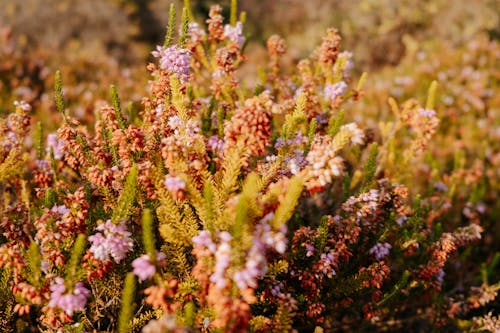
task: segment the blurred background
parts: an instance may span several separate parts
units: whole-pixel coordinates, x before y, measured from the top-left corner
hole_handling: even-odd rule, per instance
[[[274,33],[285,36],[295,57],[303,56],[313,49],[328,26],[337,27],[344,37],[344,47],[353,51],[358,62],[370,69],[397,64],[405,54],[405,36],[420,41],[432,40],[437,43],[448,43],[453,46],[461,45],[483,31],[498,39],[500,34],[498,1],[494,0],[397,0],[239,0],[239,9],[247,13],[246,32],[251,36],[252,48],[262,47],[267,37]],[[111,57],[117,61],[129,65],[144,63],[153,45],[161,43],[168,17],[168,9],[172,2],[180,12],[182,1],[164,0],[1,0],[0,23],[3,29],[11,29],[18,46],[29,52],[37,51],[48,53],[64,64],[82,59],[94,61],[102,57]],[[203,24],[211,4],[218,3],[228,12],[231,0],[219,1],[191,0],[191,5],[198,21]]]
[[[83,117],[94,108],[95,97],[106,96],[109,84],[117,83],[124,100],[139,100],[140,92],[136,88],[146,80],[145,68],[155,44],[162,44],[170,4],[174,3],[179,13],[182,7],[182,1],[162,0],[0,0],[0,105],[8,106],[15,99],[23,99],[29,102],[45,104],[41,109],[50,109],[51,101],[44,92],[52,89],[54,70],[61,70],[66,84],[66,96],[70,101],[78,101],[76,111]],[[286,37],[291,62],[309,54],[318,43],[327,27],[337,27],[343,36],[343,49],[353,51],[357,72],[367,71],[373,76],[385,68],[397,66],[410,53],[427,48],[459,48],[479,35],[487,35],[489,39],[498,40],[500,33],[498,1],[494,0],[401,0],[397,1],[389,0],[239,0],[239,10],[247,13],[245,32],[251,38],[246,52],[251,63],[244,75],[256,77],[255,64],[266,64],[265,41],[271,35],[276,33]],[[219,1],[190,0],[197,22],[204,24],[211,3],[220,3],[228,15],[231,0]],[[0,114],[7,112],[0,107]]]

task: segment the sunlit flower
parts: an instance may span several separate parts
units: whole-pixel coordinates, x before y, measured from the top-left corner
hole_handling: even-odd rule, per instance
[[[93,235],[88,238],[91,243],[90,251],[93,253],[95,258],[102,261],[107,260],[111,257],[118,263],[125,258],[127,253],[133,248],[133,240],[130,238],[131,234],[127,229],[125,222],[121,222],[120,224],[116,225],[109,220],[105,223],[100,225],[95,229],[100,232]]]

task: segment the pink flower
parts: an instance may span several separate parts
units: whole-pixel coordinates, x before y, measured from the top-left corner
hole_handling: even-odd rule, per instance
[[[53,308],[57,307],[63,310],[70,316],[75,312],[84,310],[90,291],[83,286],[85,285],[81,282],[77,282],[72,292],[66,291],[65,280],[59,277],[55,277],[55,283],[50,286],[51,295],[50,296],[49,307]]]
[[[65,215],[65,214],[70,212],[70,209],[65,206],[66,205],[62,205],[58,206],[56,205],[52,207],[51,211],[57,213],[61,215]]]
[[[51,151],[52,150],[54,157],[56,160],[60,160],[63,156],[64,154],[63,150],[64,144],[64,142],[58,138],[57,134],[53,133],[52,133],[47,136],[47,146],[46,150],[49,155]]]
[[[243,34],[243,26],[242,22],[238,21],[234,27],[230,25],[225,25],[224,30],[224,36],[231,41],[237,44],[240,48],[242,47],[244,43],[246,38]]]
[[[436,116],[436,111],[431,109],[429,109],[419,108],[418,111],[419,116],[421,117],[428,118],[432,118]]]
[[[215,244],[212,240],[209,232],[205,230],[202,230],[199,234],[199,235],[192,238],[193,244],[196,246],[206,247],[210,252],[215,253],[216,249],[216,245]]]
[[[139,281],[143,281],[153,277],[156,272],[156,266],[152,264],[149,256],[146,254],[136,259],[132,262],[133,272],[139,279]],[[156,258],[157,264],[161,266],[161,265],[165,264],[166,255],[161,252],[157,252]]]
[[[175,45],[167,48],[161,46],[157,46],[157,50],[152,52],[153,56],[160,58],[160,68],[168,71],[169,73],[178,77],[181,82],[185,82],[189,81],[190,73],[190,60],[191,52],[186,49],[179,48]]]
[[[122,222],[118,225],[113,224],[109,219],[106,223],[100,225],[95,229],[98,231],[102,231],[93,235],[88,238],[92,245],[90,249],[96,259],[103,260],[107,260],[111,257],[118,263],[125,258],[127,253],[133,248],[133,242],[130,237],[131,233],[127,231],[125,222]]]
[[[325,85],[324,91],[324,95],[326,99],[330,100],[334,100],[339,96],[343,94],[344,94],[347,89],[347,84],[343,81],[341,81],[334,84],[329,84]]]
[[[221,241],[215,253],[215,257],[216,261],[214,269],[214,273],[210,277],[210,281],[215,284],[217,288],[222,289],[226,287],[227,283],[225,276],[226,271],[230,265],[231,257],[231,247],[230,242],[232,237],[229,233],[224,231],[219,234],[219,237]]]
[[[13,102],[14,106],[19,107],[21,109],[25,111],[31,111],[32,108],[30,104],[23,100],[21,101],[17,101],[17,100]]]

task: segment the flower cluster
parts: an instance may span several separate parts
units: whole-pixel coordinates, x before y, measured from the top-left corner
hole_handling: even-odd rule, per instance
[[[129,236],[133,235],[128,230],[125,221],[123,221],[118,224],[112,223],[110,219],[105,222],[97,226],[95,230],[99,232],[89,237],[89,242],[92,244],[90,250],[96,259],[104,261],[109,260],[111,256],[117,264],[118,263],[125,258],[127,254],[133,247],[133,239]]]
[[[175,45],[167,48],[161,46],[157,46],[157,50],[152,52],[154,57],[160,58],[160,68],[166,70],[170,73],[176,76],[183,82],[189,81],[190,75],[190,51],[186,49],[180,48]]]
[[[51,294],[50,299],[48,306],[53,308],[56,307],[60,308],[70,316],[75,312],[84,310],[88,298],[90,294],[89,290],[85,288],[83,282],[77,282],[72,291],[68,290],[65,284],[65,280],[59,277],[56,277],[53,284],[50,287]]]

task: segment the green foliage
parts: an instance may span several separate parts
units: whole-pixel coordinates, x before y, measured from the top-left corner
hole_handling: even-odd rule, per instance
[[[127,219],[130,214],[132,213],[132,209],[136,199],[137,191],[137,166],[133,165],[128,175],[127,176],[123,190],[118,200],[115,208],[114,208],[111,220],[114,224],[118,224],[121,221]]]
[[[55,92],[55,101],[56,107],[59,112],[64,115],[66,115],[64,100],[62,84],[61,72],[60,71],[56,71],[55,76],[55,84],[54,88]]]
[[[371,147],[370,154],[364,168],[364,184],[362,189],[361,192],[364,192],[368,190],[373,184],[373,183],[377,168],[378,145],[377,143],[373,143]]]
[[[81,273],[81,267],[80,265],[81,259],[85,251],[87,238],[85,234],[79,234],[76,239],[73,246],[70,259],[66,267],[66,282],[71,281],[71,283],[75,283],[79,280],[79,276]]]
[[[136,284],[135,277],[133,273],[128,273],[126,276],[124,286],[122,293],[122,298],[121,307],[118,325],[118,333],[126,333],[130,332],[130,326],[132,321],[134,309],[134,301],[136,289]]]
[[[154,233],[154,221],[152,213],[150,209],[144,209],[142,217],[142,229],[143,245],[146,253],[149,257],[151,262],[155,265],[156,259],[156,243]]]
[[[167,47],[171,46],[173,39],[175,29],[176,19],[176,13],[174,4],[173,3],[170,5],[169,14],[169,18],[166,35],[165,37],[164,46]]]
[[[40,248],[36,242],[32,241],[29,247],[27,256],[29,269],[29,280],[31,284],[37,287],[40,287],[42,282],[41,279],[42,275],[41,266],[41,257]]]
[[[117,120],[119,125],[121,128],[125,128],[126,126],[125,120],[122,113],[121,104],[117,89],[115,85],[111,85],[110,88],[110,93],[113,107],[115,111]]]
[[[284,199],[280,204],[276,211],[275,215],[273,219],[270,223],[275,229],[278,229],[290,219],[297,205],[303,189],[304,185],[302,180],[298,177],[293,177],[290,182],[287,192]]]
[[[184,7],[182,13],[182,22],[181,33],[179,43],[180,48],[185,48],[186,43],[186,39],[188,38],[187,32],[188,33],[189,20],[190,20],[189,16],[189,12],[188,8]]]

